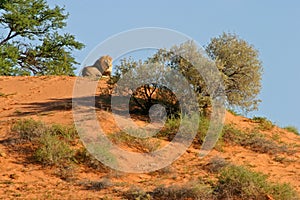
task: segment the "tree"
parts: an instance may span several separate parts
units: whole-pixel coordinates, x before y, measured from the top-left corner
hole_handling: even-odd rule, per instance
[[[223,35],[212,39],[205,49],[210,59],[205,56],[204,50],[198,48],[196,44],[192,41],[186,42],[178,46],[174,46],[170,50],[160,49],[143,63],[124,59],[117,68],[113,83],[116,83],[121,76],[132,68],[134,72],[133,77],[144,76],[144,79],[148,79],[149,75],[136,66],[143,66],[155,63],[164,67],[176,70],[182,74],[187,80],[197,97],[200,111],[205,112],[211,104],[211,100],[220,96],[223,92],[227,98],[227,106],[232,107],[238,107],[246,111],[257,109],[257,105],[259,101],[257,97],[261,87],[260,80],[261,82],[262,66],[258,58],[258,52],[244,40],[240,39],[236,35],[223,33]],[[145,111],[154,103],[161,102],[177,108],[176,111],[178,111],[178,99],[174,98],[173,94],[153,79],[151,84],[145,85],[132,92],[134,101]],[[137,102],[137,97],[143,97],[141,101]],[[214,65],[217,67],[216,71],[212,71]],[[132,84],[129,80],[127,84]],[[130,81],[135,82],[134,78]],[[181,96],[188,98],[184,95]]]
[[[223,33],[220,37],[212,38],[209,44],[206,48],[208,54],[215,62],[218,68],[222,75],[224,83],[228,104],[233,107],[238,107],[246,111],[256,110],[258,105],[260,101],[257,97],[261,89],[261,81],[263,68],[261,62],[258,57],[258,52],[253,46],[249,44],[244,40],[240,39],[237,35],[233,34],[229,34]]]
[[[0,41],[0,48],[1,52],[0,59],[0,75],[74,75],[74,69],[73,65],[77,63],[72,56],[71,52],[76,49],[78,50],[83,48],[83,44],[75,40],[74,36],[68,33],[60,34],[59,30],[65,27],[68,14],[64,13],[64,9],[57,6],[50,8],[47,4],[45,0],[2,0],[0,4],[0,26],[1,30]]]
[[[136,61],[131,58],[125,58],[120,61],[120,65],[117,65],[116,68],[115,75],[111,77],[108,83],[113,86],[118,82],[118,89],[114,91],[117,94],[124,95],[125,90],[126,95],[130,95],[129,107],[130,113],[135,113],[139,112],[142,114],[148,114],[150,108],[155,104],[161,104],[165,107],[168,114],[172,114],[177,113],[179,109],[178,100],[170,89],[164,86],[163,83],[169,78],[164,75],[164,66],[155,66],[155,63],[143,62],[140,60]],[[119,82],[120,78],[124,78],[125,73],[126,74],[125,81]],[[172,77],[173,79],[176,77]],[[136,84],[138,81],[138,85]]]

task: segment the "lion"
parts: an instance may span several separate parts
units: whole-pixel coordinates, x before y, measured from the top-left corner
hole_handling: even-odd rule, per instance
[[[101,57],[93,64],[95,65],[84,67],[81,73],[83,77],[97,78],[101,78],[103,76],[111,76],[112,68],[112,58],[108,55],[106,55]]]

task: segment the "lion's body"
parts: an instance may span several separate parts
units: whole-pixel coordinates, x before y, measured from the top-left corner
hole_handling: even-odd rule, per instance
[[[107,56],[103,56],[95,62],[93,66],[88,66],[83,68],[82,72],[82,76],[87,77],[96,78],[100,78],[103,76],[109,76],[111,75],[112,67],[112,59],[110,56],[106,55]]]
[[[82,71],[82,76],[86,77],[95,78],[100,78],[102,77],[102,73],[96,68],[92,66],[86,66],[88,67],[84,67]]]

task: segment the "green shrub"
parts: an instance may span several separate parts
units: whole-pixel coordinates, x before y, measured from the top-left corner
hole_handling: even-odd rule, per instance
[[[209,119],[206,117],[201,117],[199,122],[199,126],[197,135],[196,137],[197,141],[201,143],[202,144],[207,133],[210,123]]]
[[[272,154],[281,153],[287,153],[290,151],[286,145],[281,145],[271,140],[266,138],[263,134],[255,132],[253,133],[246,133],[242,131],[237,129],[230,125],[226,125],[223,127],[222,136],[222,140],[228,143],[240,145],[248,148],[255,152]]]
[[[168,186],[170,187],[163,186],[159,186],[152,191],[150,192],[145,192],[144,190],[137,188],[131,189],[126,192],[123,194],[127,199],[131,200],[150,200],[154,199],[165,200],[174,199],[178,200],[191,199],[205,200],[214,198],[212,193],[213,191],[210,185],[205,184],[201,183],[191,183],[186,185],[178,186]]]
[[[153,200],[152,196],[148,193],[141,189],[136,187],[134,187],[123,193],[123,195],[126,199],[131,200]]]
[[[209,185],[203,184],[197,183],[199,184],[189,184],[181,186],[174,186],[166,187],[162,186],[155,188],[153,192],[152,193],[152,197],[155,199],[165,200],[174,199],[179,199],[177,200],[184,199],[206,199],[212,199],[212,189]]]
[[[229,199],[233,197],[238,197],[242,199],[265,199],[262,198],[265,194],[264,188],[266,184],[266,176],[255,172],[250,171],[243,167],[235,166],[231,165],[226,168],[221,172],[216,188],[218,194],[218,198],[227,198]]]
[[[251,150],[256,152],[263,153],[273,154],[280,153],[285,153],[289,151],[288,147],[285,145],[280,145],[273,141],[269,139],[265,138],[265,136],[259,133],[250,133],[242,140],[240,144],[243,146],[249,147]]]
[[[22,140],[23,139],[32,141],[39,137],[45,132],[47,132],[47,128],[45,124],[44,123],[40,121],[36,121],[30,118],[31,119],[27,119],[19,120],[12,126],[12,131],[18,133]]]
[[[210,159],[210,160],[208,164],[206,164],[204,168],[211,173],[216,173],[220,172],[223,168],[229,165],[229,164],[224,158],[218,157],[217,156]]]
[[[160,132],[155,135],[155,137],[160,138],[164,138],[168,140],[169,141],[171,141],[174,137],[178,131],[180,126],[181,120],[181,118],[179,117],[174,117],[174,116],[167,119],[164,126]]]
[[[76,151],[75,158],[75,162],[80,163],[97,170],[105,171],[109,171],[108,167],[103,164],[87,151],[85,147],[82,147]]]
[[[119,144],[125,145],[129,147],[137,150],[140,152],[152,152],[160,148],[160,142],[155,140],[152,140],[148,138],[141,138],[135,137],[131,135],[126,132],[120,131],[122,132],[119,132],[111,134],[108,136],[114,143]],[[126,130],[130,132],[135,132],[133,129],[131,130]]]
[[[252,120],[253,122],[258,123],[259,123],[259,129],[264,131],[269,130],[271,130],[274,126],[274,124],[269,120],[265,117],[253,117]]]
[[[59,124],[54,124],[49,127],[49,132],[50,130],[51,134],[56,135],[69,141],[71,141],[77,138],[78,138],[78,134],[76,129],[75,126],[67,126]]]
[[[58,137],[57,135],[53,135],[49,133],[45,133],[40,137],[39,142],[39,146],[35,153],[34,152],[34,157],[36,160],[44,165],[59,165],[67,163],[72,160],[73,154],[73,150],[71,150],[69,145]]]
[[[222,130],[221,139],[225,142],[232,144],[241,144],[241,143],[244,139],[246,137],[246,133],[245,133],[231,125],[226,125],[228,124],[224,125]]]
[[[242,166],[238,166],[230,165],[222,170],[219,176],[219,179],[215,187],[215,192],[219,200],[220,199],[257,199],[257,200],[261,199],[263,200],[268,199],[268,195],[276,199],[294,199],[298,198],[296,192],[287,184],[275,184],[267,182],[267,176],[261,173],[254,172]]]
[[[282,129],[284,129],[288,131],[297,134],[295,135],[299,135],[299,131],[297,127],[291,126],[287,126]]]
[[[227,111],[235,116],[240,116],[242,114],[240,114],[236,111],[233,109],[228,109]]]
[[[300,197],[297,193],[289,184],[285,183],[282,184],[278,183],[276,184],[272,184],[269,189],[268,189],[271,195],[274,199],[283,200],[299,200],[300,198]]]

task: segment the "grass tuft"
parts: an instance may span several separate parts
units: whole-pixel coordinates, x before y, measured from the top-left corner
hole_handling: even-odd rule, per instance
[[[287,200],[298,199],[297,194],[291,187],[289,184],[275,184],[267,182],[267,176],[261,173],[254,172],[244,167],[240,166],[229,165],[229,166],[223,169],[220,174],[219,179],[215,187],[215,192],[217,195],[218,199],[255,199],[259,200],[270,199],[270,197],[276,199],[285,199]]]
[[[274,126],[274,124],[269,120],[265,117],[254,117],[253,116],[252,121],[259,124],[259,129],[263,131],[271,130]]]
[[[300,135],[298,128],[294,126],[287,126],[282,129],[284,129],[297,135]]]

